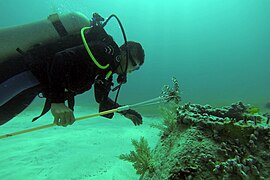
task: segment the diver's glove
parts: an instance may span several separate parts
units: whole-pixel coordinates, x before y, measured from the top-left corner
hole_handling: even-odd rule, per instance
[[[129,109],[130,110],[127,110],[119,112],[119,113],[123,115],[127,118],[131,120],[134,124],[136,126],[141,125],[143,123],[142,118],[142,116],[137,112],[133,110]]]
[[[118,113],[124,115],[125,117],[129,119],[133,122],[135,126],[143,124],[142,123],[142,116],[137,112],[133,110],[129,109],[130,110],[125,110]],[[104,101],[102,101],[100,102],[99,111],[100,112],[116,108],[120,107],[120,105],[116,103],[116,105],[112,100],[108,98]],[[114,114],[115,113],[110,113],[108,114],[102,115],[102,116],[110,119],[113,118]]]

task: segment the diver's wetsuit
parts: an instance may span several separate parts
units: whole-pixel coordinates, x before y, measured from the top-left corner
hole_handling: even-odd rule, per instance
[[[75,95],[80,94],[90,89],[94,83],[96,101],[100,104],[100,111],[118,106],[120,105],[114,103],[108,96],[108,94],[112,85],[112,75],[107,80],[105,77],[110,70],[114,73],[119,64],[120,54],[120,49],[110,36],[102,29],[98,29],[99,33],[99,38],[93,38],[87,43],[97,61],[102,65],[111,64],[108,68],[104,70],[100,69],[92,60],[83,45],[72,47],[56,53],[53,58],[48,59],[45,53],[39,57],[34,56],[35,62],[31,65],[31,70],[40,83],[39,85],[29,88],[18,94],[6,103],[0,107],[0,125],[4,124],[26,108],[39,93],[42,93],[47,99],[49,103],[62,103],[70,97],[74,97]],[[113,114],[106,116],[107,117],[112,118]],[[97,37],[96,33],[91,36]],[[38,58],[42,59],[40,62]]]

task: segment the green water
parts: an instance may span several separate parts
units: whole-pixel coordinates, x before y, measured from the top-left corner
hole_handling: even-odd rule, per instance
[[[75,11],[79,11],[90,17],[93,12],[97,12],[106,17],[113,13],[119,16],[125,28],[128,39],[141,42],[145,49],[146,55],[145,64],[140,71],[130,75],[128,84],[123,87],[120,97],[121,103],[131,103],[151,98],[158,96],[163,85],[171,83],[171,77],[175,76],[180,82],[183,100],[195,103],[206,103],[214,105],[224,105],[239,100],[263,107],[270,99],[270,79],[269,75],[270,59],[270,27],[269,23],[270,15],[269,11],[270,1],[266,0],[171,0],[162,1],[158,0],[153,1],[133,0],[126,1],[118,0],[50,0],[46,1],[26,0],[12,0],[6,1],[0,0],[0,27],[14,26],[44,19],[53,12],[64,13]],[[121,33],[116,22],[111,22],[106,28],[119,44],[123,43]],[[85,96],[92,97],[89,93],[78,101],[83,101]],[[89,102],[93,100],[89,98]]]
[[[141,69],[129,75],[127,84],[122,87],[119,99],[119,104],[130,104],[150,99],[160,95],[163,85],[167,84],[172,85],[171,78],[176,77],[179,81],[183,102],[207,104],[214,106],[228,105],[236,101],[243,101],[260,107],[265,111],[270,111],[264,107],[270,101],[270,35],[269,14],[270,0],[127,0],[4,0],[0,0],[0,28],[20,25],[45,19],[52,13],[64,14],[69,12],[78,11],[90,18],[93,12],[97,12],[106,18],[113,13],[119,17],[124,26],[128,40],[140,41],[145,50],[146,56],[145,63]],[[96,180],[113,179],[121,180],[132,179],[139,179],[130,163],[125,163],[117,158],[120,154],[129,152],[133,147],[129,139],[133,138],[138,140],[141,135],[145,137],[153,148],[159,140],[158,130],[151,128],[152,123],[158,123],[162,119],[151,116],[157,115],[157,106],[146,108],[141,108],[137,111],[142,114],[144,122],[143,126],[135,127],[129,120],[118,114],[111,120],[99,117],[76,123],[66,128],[57,127],[5,139],[0,141],[0,179],[92,179]],[[26,129],[53,122],[51,113],[48,113],[35,123],[30,122],[32,118],[39,115],[42,109],[44,100],[37,99],[28,109],[0,128],[1,135]],[[98,106],[93,97],[93,90],[76,97],[75,116],[79,117],[98,112]],[[123,42],[122,34],[116,21],[111,21],[106,27],[107,32],[112,35],[120,46]],[[116,94],[111,94],[112,99]]]

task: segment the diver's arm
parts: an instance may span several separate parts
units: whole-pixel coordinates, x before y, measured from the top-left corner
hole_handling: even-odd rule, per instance
[[[135,126],[140,125],[143,123],[142,118],[142,116],[137,112],[131,109],[127,109],[129,110],[126,110],[118,112],[117,113],[124,115],[124,116],[132,121]],[[99,112],[105,111],[108,110],[117,108],[121,106],[117,103],[116,103],[111,99],[107,96],[103,97],[102,100],[100,99],[98,99],[99,101]],[[110,119],[113,118],[114,114],[115,113],[112,113],[108,114],[102,115],[103,117],[110,118]],[[97,91],[95,88],[95,97],[98,98],[96,97],[102,94],[102,92],[103,91]],[[101,94],[99,94],[100,92]]]
[[[65,86],[67,77],[70,75],[70,70],[73,66],[74,62],[72,62],[76,60],[76,53],[75,55],[72,51],[66,50],[55,54],[54,58],[49,71],[48,73],[49,81],[49,93],[47,98],[49,98],[51,102],[51,110],[52,114],[54,117],[54,123],[58,125],[65,126],[73,124],[75,122],[75,118],[72,110],[66,106],[64,102],[65,100]]]
[[[116,103],[111,99],[108,96],[110,89],[110,83],[105,81],[106,82],[99,81],[101,82],[97,81],[96,82],[94,86],[95,96],[96,100],[99,104],[99,112],[100,112],[116,108],[122,106],[117,103]],[[142,116],[137,112],[131,109],[130,109],[128,110],[127,110],[119,112],[117,113],[124,115],[124,116],[132,121],[134,125],[141,125],[142,123]],[[101,115],[108,118],[112,118],[114,115],[114,113],[109,113],[111,114]]]
[[[110,89],[112,85],[112,78],[111,78],[108,80],[101,78],[98,77],[95,82],[94,87],[95,98],[97,103],[99,103],[99,112],[100,112],[116,108],[120,106],[120,105],[116,103],[108,97],[110,90]],[[103,115],[103,116],[108,118],[112,118],[114,114],[113,113],[109,113],[111,114]]]
[[[48,97],[51,101],[51,103],[64,103],[65,99],[64,94],[65,87],[64,86],[64,82],[67,71],[67,67],[63,53],[64,52],[60,52],[55,54],[54,58],[49,71],[48,73],[49,83],[49,92]]]
[[[50,66],[49,73],[48,71],[49,83],[49,97],[47,98],[51,99],[52,104],[53,103],[63,103],[65,100],[65,88],[68,89],[67,87],[70,83],[70,79],[77,79],[89,72],[87,72],[88,63],[88,59],[89,57],[86,52],[84,46],[80,45],[56,53]]]

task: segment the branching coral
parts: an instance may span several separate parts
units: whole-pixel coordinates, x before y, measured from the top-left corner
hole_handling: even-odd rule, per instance
[[[177,126],[177,105],[174,103],[169,103],[171,104],[167,104],[167,106],[161,108],[161,114],[163,119],[163,123],[157,124],[151,124],[151,127],[160,129],[162,132],[164,136],[168,136],[170,133],[174,131]]]
[[[152,124],[151,126],[159,129],[164,133],[162,134],[166,136],[173,132],[177,126],[177,119],[178,113],[177,109],[179,106],[181,100],[180,93],[180,89],[178,81],[175,77],[172,78],[173,86],[173,87],[168,86],[170,85],[165,85],[163,88],[161,95],[163,97],[167,97],[166,100],[166,102],[167,104],[161,108],[161,113],[163,120],[163,124]]]
[[[130,151],[130,154],[122,154],[118,157],[122,160],[128,161],[133,163],[133,167],[135,168],[137,172],[136,173],[141,175],[141,178],[139,179],[142,179],[146,171],[152,172],[153,171],[153,167],[151,163],[151,151],[149,145],[148,147],[148,142],[143,138],[145,137],[141,137],[139,141],[132,139],[132,143],[135,148],[135,151]]]

